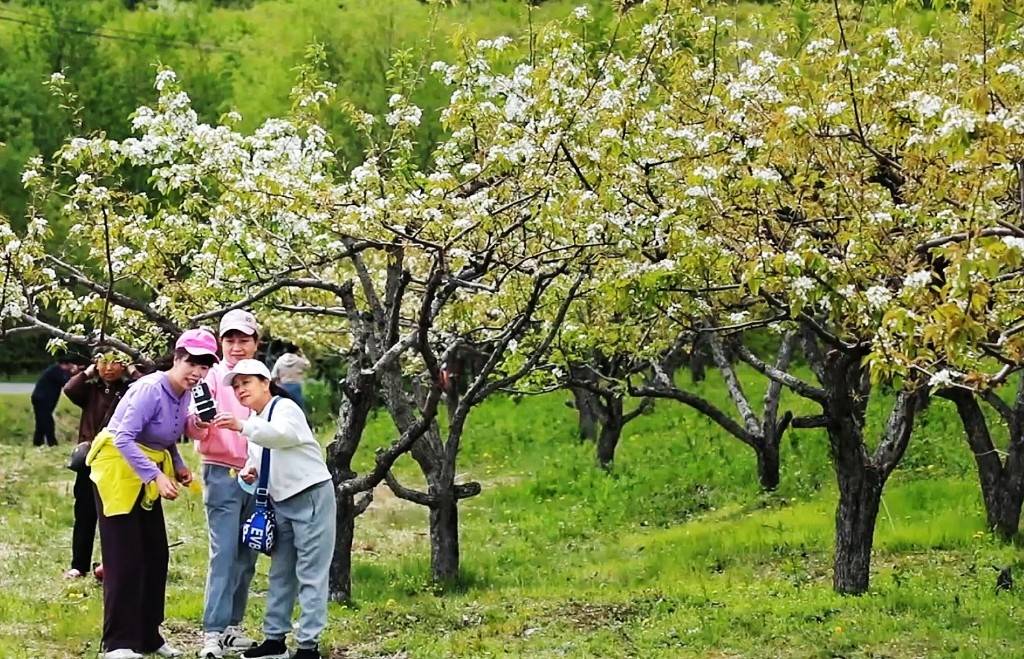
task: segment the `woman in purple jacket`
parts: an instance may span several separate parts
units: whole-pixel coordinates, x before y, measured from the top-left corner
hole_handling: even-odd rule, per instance
[[[186,330],[176,342],[172,368],[142,377],[124,394],[105,430],[98,435],[88,456],[96,492],[104,576],[103,659],[141,659],[145,653],[177,658],[183,654],[165,642],[158,629],[163,620],[168,562],[167,534],[159,498],[177,499],[180,485],[190,485],[193,476],[178,453],[177,442],[184,429],[188,414],[192,387],[201,381],[216,360],[216,338],[204,329]]]

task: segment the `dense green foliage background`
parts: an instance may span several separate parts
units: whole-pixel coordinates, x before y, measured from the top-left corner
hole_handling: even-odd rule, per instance
[[[230,109],[242,113],[244,129],[287,111],[295,68],[312,42],[324,43],[332,79],[339,84],[342,97],[379,116],[386,109],[389,92],[385,74],[395,53],[408,49],[413,61],[426,63],[451,55],[460,37],[483,38],[500,34],[528,34],[529,6],[520,0],[490,0],[455,4],[437,11],[417,0],[341,1],[337,0],[187,1],[132,2],[123,0],[26,0],[0,3],[0,141],[8,145],[0,153],[0,211],[15,219],[22,215],[26,197],[20,182],[20,171],[29,156],[54,152],[70,129],[69,120],[41,83],[54,71],[65,71],[86,109],[82,120],[86,130],[101,130],[118,139],[130,130],[129,116],[138,106],[152,101],[154,66],[158,61],[176,69],[202,118],[211,122]],[[416,99],[425,109],[419,140],[425,154],[440,132],[436,109],[446,100],[440,85],[429,80]],[[331,123],[337,148],[353,163],[362,151],[349,127],[338,121]],[[554,0],[537,7],[532,20],[539,23],[567,13],[576,3]],[[610,5],[597,15],[603,23],[611,14]]]

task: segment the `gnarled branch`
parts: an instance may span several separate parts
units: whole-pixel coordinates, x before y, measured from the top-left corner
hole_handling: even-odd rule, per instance
[[[403,486],[390,470],[385,474],[385,481],[396,497],[424,506],[431,507],[436,506],[438,502],[436,498],[426,493]]]
[[[828,398],[825,390],[814,386],[787,372],[778,369],[765,363],[757,357],[744,346],[738,345],[736,349],[739,357],[766,376],[781,383],[800,395],[815,401],[823,405],[827,404]]]

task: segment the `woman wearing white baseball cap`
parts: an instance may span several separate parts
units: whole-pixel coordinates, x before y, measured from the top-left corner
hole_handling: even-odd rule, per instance
[[[253,496],[238,486],[236,475],[247,462],[247,440],[233,429],[216,427],[193,414],[189,418],[186,434],[193,439],[202,462],[201,470],[209,539],[209,554],[203,617],[204,640],[198,656],[204,659],[215,659],[253,647],[257,643],[241,631],[240,626],[245,614],[250,586],[255,570],[257,555],[239,542],[239,526],[253,512]],[[220,322],[218,335],[223,360],[212,368],[204,380],[218,409],[241,419],[249,417],[249,409],[238,401],[231,387],[223,384],[224,375],[240,361],[253,358],[258,350],[259,327],[253,314],[240,308],[225,313]]]
[[[222,385],[232,388],[239,402],[254,413],[243,421],[229,412],[220,412],[213,422],[213,426],[239,432],[249,440],[248,462],[240,475],[246,483],[255,483],[264,450],[270,450],[268,487],[276,518],[276,544],[272,552],[264,627],[265,640],[258,646],[244,652],[242,656],[251,659],[319,659],[318,642],[327,620],[328,578],[334,544],[336,504],[331,477],[324,460],[322,449],[312,432],[300,407],[289,398],[274,395],[269,371],[263,363],[253,359],[238,361],[223,377]],[[297,594],[301,611],[295,633],[298,649],[294,655],[289,654],[284,638],[292,630],[291,617]]]

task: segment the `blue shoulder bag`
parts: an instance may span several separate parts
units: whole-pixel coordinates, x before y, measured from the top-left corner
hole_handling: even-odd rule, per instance
[[[257,486],[255,492],[255,510],[241,527],[241,543],[253,550],[270,556],[275,543],[275,532],[276,520],[272,504],[269,498],[268,484],[270,467],[270,449],[263,447],[262,451],[261,464]],[[275,397],[271,402],[267,420],[270,421],[275,406],[279,399]]]

